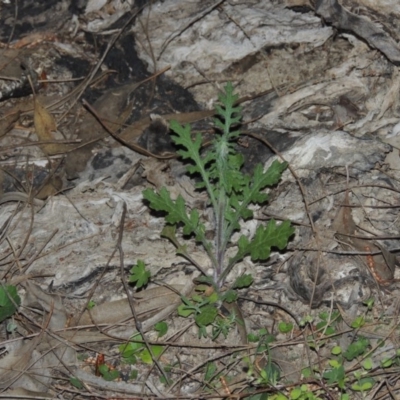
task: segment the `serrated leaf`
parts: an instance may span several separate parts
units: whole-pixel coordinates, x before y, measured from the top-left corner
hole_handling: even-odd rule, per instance
[[[347,361],[351,361],[358,357],[362,355],[367,351],[369,344],[369,343],[368,339],[359,336],[358,340],[350,344],[347,349],[343,354],[343,355]]]
[[[172,138],[175,144],[180,145],[185,149],[178,150],[178,154],[184,159],[192,159],[194,162],[193,153],[199,154],[202,142],[201,135],[199,134],[196,135],[195,140],[192,139],[191,134],[191,128],[189,124],[183,126],[175,120],[171,120],[170,124],[170,128],[174,131],[176,135],[173,135]]]
[[[252,261],[265,260],[270,256],[271,247],[276,247],[281,250],[286,247],[289,239],[294,232],[294,228],[290,226],[290,221],[285,221],[279,225],[277,225],[275,220],[271,219],[266,227],[260,226],[257,228],[255,236],[251,242],[245,237],[243,236],[239,239],[238,244],[239,249],[238,254],[242,257],[250,253]]]
[[[157,195],[152,189],[146,189],[142,192],[145,199],[150,202],[150,207],[157,211],[162,211],[166,212],[165,218],[166,222],[173,225],[179,223],[183,223],[183,234],[188,235],[195,231],[199,223],[199,215],[196,209],[192,210],[190,214],[187,214],[185,201],[180,194],[174,202],[171,198],[169,192],[164,186]]]
[[[146,270],[146,267],[144,261],[140,260],[138,260],[136,265],[132,267],[130,271],[129,282],[131,283],[135,283],[136,287],[139,289],[147,285],[151,276],[151,275],[150,271]]]
[[[195,317],[196,324],[199,326],[207,326],[213,323],[218,313],[218,311],[216,307],[212,305],[207,305],[201,308],[201,312]]]
[[[244,274],[238,277],[237,277],[232,288],[235,289],[240,289],[249,287],[253,282],[253,278],[251,274]]]
[[[236,291],[232,290],[228,290],[228,291],[224,293],[221,300],[228,303],[231,303],[237,300],[238,296]]]
[[[253,261],[256,260],[265,259],[269,257],[270,247],[276,247],[282,251],[287,245],[289,239],[294,232],[294,228],[290,226],[290,221],[283,221],[280,225],[276,225],[276,221],[272,219],[267,225],[264,229],[260,226],[256,231],[255,237],[252,242],[252,247],[251,254]],[[264,253],[263,249],[268,248],[268,251]]]
[[[260,191],[263,189],[272,186],[279,182],[283,171],[287,168],[287,163],[280,163],[279,161],[275,160],[271,165],[266,172],[263,172],[263,168],[261,164],[258,164],[255,168],[253,172],[252,180],[249,188],[246,192],[245,196],[247,202],[261,203],[266,200],[266,195]]]
[[[328,384],[333,384],[338,382],[344,379],[345,377],[345,371],[343,366],[341,364],[340,366],[329,371],[324,372],[323,377],[323,378],[327,380]]]

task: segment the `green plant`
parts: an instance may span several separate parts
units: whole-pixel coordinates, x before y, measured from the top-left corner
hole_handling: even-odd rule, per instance
[[[106,364],[102,364],[98,366],[98,370],[103,379],[107,381],[112,381],[117,379],[121,376],[120,375],[119,371],[116,370],[111,368],[107,365]]]
[[[119,350],[123,358],[123,361],[127,364],[136,364],[139,358],[142,362],[148,364],[152,364],[153,360],[151,355],[145,344],[141,335],[137,334],[132,337],[130,341],[119,346]],[[155,357],[160,356],[164,350],[164,346],[158,345],[151,345],[151,350]]]
[[[240,221],[251,219],[254,213],[249,208],[249,204],[264,204],[269,196],[263,190],[278,183],[287,164],[274,161],[265,173],[261,164],[256,166],[251,176],[241,172],[244,161],[243,156],[235,150],[234,143],[241,133],[238,129],[241,118],[241,108],[235,105],[238,96],[234,94],[232,85],[228,83],[225,87],[225,91],[219,97],[220,103],[216,107],[215,126],[220,133],[216,135],[208,151],[202,154],[202,138],[200,132],[192,139],[190,125],[181,126],[177,121],[171,121],[171,128],[174,133],[173,140],[179,148],[178,153],[183,160],[191,161],[187,172],[200,178],[197,189],[206,191],[213,214],[213,229],[215,236],[213,242],[207,238],[205,225],[196,209],[189,210],[182,196],[172,199],[168,190],[164,186],[158,193],[150,189],[143,190],[143,195],[152,209],[165,213],[166,226],[161,234],[170,240],[177,247],[177,253],[191,261],[203,274],[202,281],[212,286],[221,300],[221,290],[229,273],[235,265],[245,257],[250,256],[253,261],[264,260],[269,258],[271,246],[283,250],[294,230],[288,221],[278,224],[273,219],[265,226],[259,225],[253,238],[249,239],[243,234],[235,244],[237,248],[236,254],[227,260],[226,252],[234,232],[240,230]],[[212,277],[206,276],[205,270],[191,257],[186,247],[180,244],[176,234],[176,227],[182,227],[183,235],[187,237],[193,235],[196,241],[201,244],[210,259],[213,270]],[[252,281],[246,277],[242,277],[231,286],[242,287]],[[196,305],[186,303],[189,308]]]
[[[264,355],[267,361],[263,368],[258,367],[254,368],[255,367],[252,363],[249,358],[246,359],[249,368],[248,373],[249,376],[255,374],[259,376],[256,382],[257,385],[266,386],[270,385],[275,386],[277,385],[281,377],[280,369],[278,367],[273,361],[270,352],[270,343],[274,343],[276,339],[272,334],[271,336],[265,328],[261,328],[256,334],[253,333],[248,335],[248,342],[258,343],[255,352],[256,356]]]
[[[0,287],[0,322],[1,322],[10,317],[15,313],[20,305],[21,300],[18,294],[15,286],[9,285],[3,285],[3,283]]]
[[[137,289],[141,289],[148,284],[149,280],[150,280],[151,274],[146,268],[144,261],[140,260],[138,260],[136,265],[132,266],[131,270],[130,271],[129,282],[135,284],[135,285]]]

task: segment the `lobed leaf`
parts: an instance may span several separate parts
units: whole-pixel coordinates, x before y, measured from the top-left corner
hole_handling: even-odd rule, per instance
[[[199,224],[199,215],[197,210],[192,210],[190,214],[187,214],[185,201],[180,194],[174,202],[171,198],[169,192],[164,186],[158,194],[154,190],[148,189],[143,190],[143,197],[150,202],[150,207],[157,211],[162,211],[166,213],[165,219],[167,223],[174,225],[179,223],[183,223],[183,234],[188,235],[196,231]]]
[[[246,255],[250,254],[252,260],[254,261],[267,259],[270,255],[271,247],[276,247],[281,250],[286,247],[289,239],[294,232],[294,228],[290,226],[290,221],[285,221],[279,225],[276,225],[276,221],[272,219],[265,227],[259,226],[256,231],[254,238],[251,242],[244,236],[239,239],[238,244],[239,249],[236,258],[239,254],[242,259]]]

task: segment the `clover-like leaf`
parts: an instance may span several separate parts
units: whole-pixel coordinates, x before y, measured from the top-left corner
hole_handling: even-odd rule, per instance
[[[130,273],[129,282],[134,283],[138,289],[140,289],[148,284],[151,274],[146,268],[144,261],[140,260],[138,260],[136,265],[135,265],[131,268]]]

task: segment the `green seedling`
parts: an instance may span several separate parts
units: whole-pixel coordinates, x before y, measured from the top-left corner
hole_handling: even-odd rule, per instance
[[[140,334],[136,334],[128,343],[123,344],[119,346],[119,350],[123,358],[123,361],[127,364],[136,364],[138,361],[138,359],[147,364],[152,364],[153,360],[151,355],[144,342]],[[164,350],[164,346],[158,345],[151,345],[151,350],[155,357],[160,356]]]
[[[104,380],[108,381],[112,381],[117,379],[121,376],[120,375],[119,371],[112,369],[108,366],[106,364],[102,364],[98,366],[98,370]]]
[[[92,300],[91,299],[87,305],[87,309],[89,309],[89,310],[93,309],[96,305],[95,301]]]
[[[76,388],[80,390],[82,390],[84,387],[83,383],[77,378],[73,376],[74,377],[70,377],[70,381],[71,385],[72,385]]]
[[[18,294],[15,286],[7,285],[0,285],[0,322],[1,322],[10,317],[16,312],[21,303],[21,300]]]
[[[129,282],[135,284],[136,288],[140,289],[146,286],[150,280],[151,274],[146,268],[144,261],[140,260],[138,260],[136,265],[133,266],[130,271]]]
[[[183,299],[186,315],[194,314],[198,325],[206,326],[215,322],[216,312],[210,309],[222,303],[222,289],[231,270],[239,262],[249,255],[253,261],[267,260],[273,246],[283,251],[294,231],[288,220],[279,224],[273,219],[265,226],[260,225],[251,239],[242,234],[236,243],[232,243],[232,236],[236,231],[240,231],[240,221],[253,218],[253,213],[249,206],[253,204],[260,205],[266,204],[268,197],[264,190],[278,183],[288,164],[274,161],[265,173],[261,164],[255,167],[252,174],[248,175],[242,172],[244,157],[234,149],[234,144],[240,134],[241,107],[235,105],[238,97],[233,91],[233,86],[229,82],[225,87],[224,93],[220,94],[216,112],[215,126],[218,133],[207,151],[202,152],[202,138],[200,132],[192,139],[191,127],[187,125],[183,126],[175,121],[171,121],[172,138],[178,149],[178,153],[183,160],[190,163],[188,170],[189,174],[198,178],[197,189],[208,192],[209,205],[213,213],[212,228],[215,234],[213,240],[209,240],[206,234],[206,226],[197,209],[189,209],[182,196],[172,199],[169,191],[164,187],[158,192],[148,188],[142,192],[152,210],[164,212],[166,224],[161,235],[167,238],[177,247],[177,253],[192,262],[203,274],[203,282],[213,287],[220,301],[212,304],[205,301],[195,302]],[[194,237],[196,242],[202,246],[208,257],[213,271],[212,276],[207,276],[205,268],[196,261],[177,238],[177,229],[182,229],[183,236],[187,238]],[[252,276],[244,275],[237,279],[229,289],[246,287],[252,284]],[[236,253],[229,259],[226,254],[228,246],[233,244],[236,248]],[[203,321],[202,313],[207,313]]]

